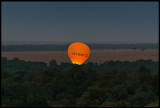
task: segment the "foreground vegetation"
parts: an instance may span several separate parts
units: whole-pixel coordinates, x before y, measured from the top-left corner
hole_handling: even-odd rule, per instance
[[[2,66],[1,71],[2,69],[2,107],[21,107],[34,106],[41,107],[39,106],[58,107],[64,106],[69,107],[77,106],[84,107],[145,107],[158,107],[159,103],[159,77],[158,62],[154,62],[150,60],[139,60],[135,62],[131,62],[127,61],[123,62],[117,61],[109,61],[99,65],[92,63],[84,64],[80,66],[67,63],[62,63],[58,66],[55,60],[51,60],[48,67],[46,63],[40,62],[26,62],[15,57],[13,60],[7,60],[6,58],[2,58],[1,62]]]

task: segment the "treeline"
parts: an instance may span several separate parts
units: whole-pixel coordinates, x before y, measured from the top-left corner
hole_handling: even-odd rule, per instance
[[[44,45],[2,45],[2,51],[64,51],[68,49],[68,47],[70,44],[57,45],[55,44],[46,44]],[[90,48],[90,49],[94,50],[99,49],[143,49],[141,50],[150,49],[158,49],[158,44],[87,44]]]
[[[122,71],[128,70],[128,72],[133,73],[131,72],[136,72],[141,66],[145,66],[146,67],[150,70],[151,70],[151,73],[156,73],[159,65],[157,64],[160,62],[156,61],[155,62],[150,59],[148,60],[143,60],[141,59],[133,62],[126,61],[122,62],[118,61],[112,61],[112,60],[102,63],[104,64],[100,64],[92,65],[95,63],[90,62],[86,65],[88,65],[92,66],[96,71],[100,73],[100,72],[113,70]],[[33,62],[29,61],[19,60],[19,58],[14,58],[11,60],[6,59],[8,58],[2,57],[1,56],[1,60],[2,68],[1,69],[4,73],[5,71],[10,72],[25,71],[29,72],[33,72],[39,70],[47,70],[50,65],[54,65],[60,68],[66,69],[64,68],[70,68],[72,65],[69,63],[62,63],[59,65],[57,65],[56,60],[51,60],[48,65],[44,62]],[[85,65],[87,64],[83,64]]]
[[[26,62],[22,60],[15,58],[12,60],[7,60],[6,58],[2,58],[2,106],[5,107],[38,107],[42,106],[59,107],[72,107],[74,106],[81,107],[141,107],[147,106],[154,107],[158,107],[159,103],[159,77],[158,62],[154,62],[150,60],[141,60],[134,62],[128,62],[110,61],[100,65],[91,62],[86,64],[80,65],[75,65],[68,63],[62,63],[58,66],[55,60],[50,61],[49,65],[44,63],[36,62]],[[21,63],[27,68],[19,68],[22,66]],[[34,70],[27,70],[32,67]],[[11,66],[16,68],[8,68]]]

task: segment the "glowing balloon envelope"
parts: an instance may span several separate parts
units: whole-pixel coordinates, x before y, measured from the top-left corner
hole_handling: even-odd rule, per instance
[[[68,55],[73,64],[77,64],[80,65],[84,63],[88,58],[90,54],[90,50],[88,46],[80,42],[74,42],[76,43],[72,43],[68,48]]]

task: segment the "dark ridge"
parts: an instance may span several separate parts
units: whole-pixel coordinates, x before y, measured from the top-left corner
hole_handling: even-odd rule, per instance
[[[68,46],[71,44],[64,44],[60,45],[54,44],[46,44],[42,45],[2,45],[2,51],[64,51],[68,50]],[[150,49],[158,49],[158,44],[87,44],[91,50],[97,50],[112,49],[143,49],[141,50]]]

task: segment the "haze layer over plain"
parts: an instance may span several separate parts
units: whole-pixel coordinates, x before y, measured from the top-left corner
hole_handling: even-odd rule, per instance
[[[115,60],[124,61],[135,61],[141,59],[147,60],[152,59],[154,61],[158,61],[159,56],[158,55],[158,50],[143,50],[145,51],[140,50],[136,50],[130,49],[132,50],[91,50],[91,54],[87,61],[84,63],[90,62],[97,63],[99,64],[110,60],[117,61]],[[39,51],[35,52],[32,51],[28,52],[2,52],[2,56],[7,58],[10,59],[14,59],[12,58],[16,57],[23,60],[28,61],[34,61],[50,63],[48,62],[53,59],[57,61],[58,65],[59,64],[63,62],[66,62],[71,63],[70,59],[69,59],[67,51]]]

